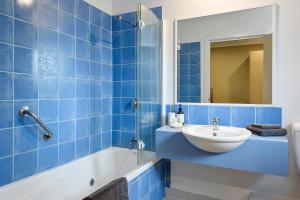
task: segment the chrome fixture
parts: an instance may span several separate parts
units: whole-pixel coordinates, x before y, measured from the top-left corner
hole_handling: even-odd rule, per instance
[[[30,111],[28,106],[26,106],[22,107],[19,111],[19,115],[22,117],[26,117],[27,115],[33,118],[34,121],[43,129],[44,133],[43,138],[44,136],[44,140],[49,140],[52,136],[53,135],[50,130],[41,120],[36,114]]]
[[[213,117],[212,122],[213,130],[219,130],[219,123],[220,119],[217,117]]]
[[[142,140],[138,140],[137,137],[135,137],[130,141],[129,145],[129,149],[133,149],[133,144],[135,144],[136,145],[138,150],[143,150],[145,148],[145,144]]]
[[[134,137],[131,141],[130,139],[129,148],[129,149],[133,149],[134,147],[133,146],[134,144],[137,145],[138,141],[137,137]]]
[[[132,109],[135,110],[139,109],[140,105],[140,101],[136,98],[134,98],[131,103]]]

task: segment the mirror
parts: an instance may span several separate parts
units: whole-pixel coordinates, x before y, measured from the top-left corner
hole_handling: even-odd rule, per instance
[[[176,81],[175,85],[176,89],[176,103],[228,103],[251,104],[272,104],[273,90],[273,84],[274,49],[275,35],[273,6],[266,6],[257,8],[201,17],[180,20],[176,21],[176,58]]]

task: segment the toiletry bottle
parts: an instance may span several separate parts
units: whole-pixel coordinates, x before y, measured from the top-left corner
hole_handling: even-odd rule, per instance
[[[168,123],[171,128],[175,126],[174,125],[176,122],[176,116],[175,112],[169,112],[168,115]]]
[[[179,122],[180,126],[183,126],[184,124],[184,112],[183,112],[181,104],[179,104],[179,108],[176,114],[177,121]]]

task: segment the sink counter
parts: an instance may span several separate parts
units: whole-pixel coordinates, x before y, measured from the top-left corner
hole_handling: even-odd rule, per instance
[[[168,126],[164,126],[156,130],[156,153],[158,157],[193,163],[239,170],[259,173],[276,175],[281,176],[288,176],[288,141],[286,137],[261,137],[253,134],[245,143],[238,148],[230,152],[217,154],[204,151],[194,146],[186,140],[181,131],[181,128],[171,128]]]

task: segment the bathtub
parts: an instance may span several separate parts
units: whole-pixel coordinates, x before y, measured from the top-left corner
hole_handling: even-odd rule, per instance
[[[161,177],[159,174],[162,168],[160,165],[161,161],[155,157],[150,161],[140,166],[137,165],[137,154],[136,150],[131,150],[123,148],[111,147],[101,151],[71,162],[50,170],[13,183],[0,188],[0,199],[21,200],[80,200],[113,180],[120,177],[126,177],[129,184],[130,199],[139,199],[141,192],[136,193],[135,185],[138,187],[144,187],[145,184],[138,184],[139,180],[143,181],[147,175],[149,187],[148,190],[149,199],[153,189],[153,195],[156,195],[155,187],[150,187],[150,180],[154,173]],[[157,183],[155,183],[160,189],[160,194],[164,192],[163,178],[157,178]],[[145,157],[153,157],[155,153],[151,152],[145,152]],[[161,197],[153,198],[154,199],[162,199],[162,194]],[[92,185],[90,179],[94,180]],[[141,191],[146,189],[142,188]]]

